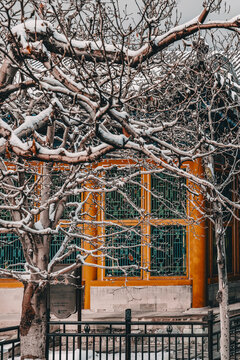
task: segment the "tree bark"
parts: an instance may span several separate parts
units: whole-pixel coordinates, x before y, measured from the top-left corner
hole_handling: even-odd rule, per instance
[[[24,292],[22,306],[22,312],[20,326],[21,352],[21,360],[26,359],[38,359],[42,360],[46,358],[47,323],[48,319],[47,306],[47,290],[46,281],[44,285],[40,276],[33,272],[30,280],[25,287]],[[51,238],[49,235],[39,236],[35,235],[32,239],[32,243],[34,247],[32,263],[41,273],[42,277],[47,271],[49,260],[49,253]],[[51,178],[52,180],[52,164],[45,164],[43,170],[44,178],[41,190],[41,204],[43,204],[50,198],[50,189],[52,185]],[[40,219],[43,227],[46,228],[50,225],[49,212],[48,208],[41,212]]]
[[[25,287],[24,292],[22,306],[22,312],[20,326],[21,354],[21,360],[26,359],[46,359],[46,345],[47,323],[47,292],[46,288],[39,288],[39,286],[32,283],[28,283]]]
[[[226,260],[226,254],[224,234],[224,230],[222,218],[222,214],[219,210],[221,210],[221,206],[216,204],[215,206],[218,207],[218,214],[216,215],[215,222],[215,233],[217,249],[218,278],[219,287],[217,295],[217,301],[219,302],[220,324],[221,335],[220,340],[220,346],[221,360],[230,360],[230,327],[228,307],[228,284]]]

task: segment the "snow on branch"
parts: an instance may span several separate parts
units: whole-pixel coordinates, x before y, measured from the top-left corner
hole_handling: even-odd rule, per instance
[[[148,41],[136,50],[124,46],[120,43],[109,44],[100,40],[95,41],[70,39],[64,34],[61,34],[55,30],[53,25],[49,21],[37,19],[31,19],[19,24],[12,28],[12,32],[20,42],[23,52],[30,56],[31,49],[39,47],[39,41],[32,41],[37,35],[47,50],[46,52],[65,53],[67,56],[80,58],[83,57],[88,61],[97,61],[101,62],[112,61],[120,64],[125,62],[134,67],[161,51],[176,41],[183,39],[201,30],[205,30],[219,28],[232,30],[240,28],[240,17],[239,15],[227,21],[212,21],[205,23],[210,8],[205,7],[199,15],[190,21],[175,27],[160,36],[151,36]]]
[[[26,136],[33,131],[43,126],[43,124],[48,122],[53,114],[53,107],[51,104],[49,107],[40,112],[36,115],[32,116],[26,116],[24,120],[24,123],[20,125],[17,129],[14,130],[14,134],[19,137],[22,138],[20,137]],[[13,144],[10,138],[10,144],[13,145]]]

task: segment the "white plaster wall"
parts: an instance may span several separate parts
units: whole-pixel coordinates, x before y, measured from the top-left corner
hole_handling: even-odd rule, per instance
[[[2,327],[14,325],[18,325],[20,320],[21,309],[23,292],[23,288],[0,288],[0,327]]]
[[[121,312],[128,308],[130,308],[135,311],[154,311],[184,311],[191,308],[191,299],[192,297],[191,286],[145,286],[140,287],[136,286],[118,287],[102,287],[91,287],[91,311],[108,312]],[[15,325],[19,324],[20,319],[23,288],[0,288],[0,327]]]
[[[5,314],[20,313],[23,293],[23,288],[0,288],[0,314]]]
[[[130,308],[136,311],[179,311],[191,308],[192,296],[191,286],[137,286],[116,287],[98,286],[91,286],[91,310],[111,312],[120,311]]]

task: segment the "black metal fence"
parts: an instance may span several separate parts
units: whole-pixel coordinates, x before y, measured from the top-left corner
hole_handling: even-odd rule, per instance
[[[76,359],[83,360],[87,359],[112,360],[150,360],[191,359],[207,359],[211,360],[216,359],[216,355],[218,350],[218,332],[214,333],[214,328],[213,313],[209,311],[208,316],[205,320],[193,321],[160,321],[156,322],[150,321],[132,321],[130,308],[125,312],[125,321],[104,321],[88,322],[52,321],[49,323],[50,327],[59,327],[48,333],[48,355],[53,359]]]
[[[197,360],[205,360],[203,359],[215,360],[220,359],[219,349],[220,331],[220,327],[219,320],[215,320],[212,311],[209,311],[208,316],[202,320],[194,321],[190,320],[182,321],[133,321],[131,315],[131,309],[125,311],[125,321],[83,321],[79,322],[71,321],[50,321],[47,338],[47,346],[46,359],[51,360],[122,360],[188,360],[192,359]],[[0,360],[11,359],[16,359],[19,341],[19,327],[0,329],[0,334],[10,332],[12,337],[1,338],[0,342]],[[240,359],[240,315],[230,318],[231,338],[231,344],[230,349],[231,355],[230,359]],[[12,334],[15,330],[15,335]]]
[[[14,360],[18,354],[18,352],[20,349],[19,344],[20,346],[19,327],[20,326],[13,326],[11,327],[1,328],[0,331],[0,359],[3,360],[8,359],[12,359]]]
[[[238,315],[237,315],[230,318],[230,351],[231,359],[237,360],[235,359],[240,359],[240,316]],[[219,321],[215,324],[218,325],[218,329],[219,328],[217,336],[218,336],[218,345],[219,347],[220,331],[220,326]]]

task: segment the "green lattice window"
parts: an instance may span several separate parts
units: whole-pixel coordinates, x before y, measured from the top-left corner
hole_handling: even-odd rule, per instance
[[[25,267],[21,264],[26,262],[25,261],[23,254],[22,247],[17,235],[10,233],[8,234],[0,234],[0,267],[3,268],[8,268],[12,270],[15,270],[22,271]]]
[[[1,189],[0,194],[0,204],[5,206],[12,207],[12,203],[10,202],[10,198],[15,200],[16,204],[22,200],[22,195],[18,195],[18,188],[23,186],[23,191],[26,197],[21,207],[28,209],[32,209],[33,207],[38,205],[39,195],[36,190],[36,186],[33,186],[35,179],[35,172],[25,172],[20,174],[21,178],[18,182],[16,176],[13,180],[13,184],[16,188],[9,189],[8,193],[9,197],[4,196],[6,193],[6,189]],[[10,210],[0,209],[0,218],[3,220],[12,220],[12,218]]]
[[[28,172],[26,173],[25,171],[24,178],[25,187],[24,185],[24,191],[27,197],[26,198],[26,206],[30,209],[32,209],[34,207],[38,207],[39,205],[39,190],[37,181],[36,183],[37,178],[36,173],[32,172],[33,173]]]
[[[8,196],[6,196],[6,192],[4,188],[2,188],[0,192],[0,205],[2,206],[11,207],[11,204],[8,198]],[[0,216],[1,220],[6,220],[4,221],[12,220],[12,218],[10,210],[4,209],[0,209]],[[12,195],[11,192],[10,195]]]
[[[106,251],[105,264],[106,268],[105,273],[106,276],[140,276],[141,272],[140,265],[141,267],[141,239],[140,228],[136,228],[133,230],[128,230],[124,231],[120,228],[116,226],[106,226],[105,230],[106,234]],[[131,267],[132,265],[136,265],[136,267]],[[115,268],[109,268],[107,267],[117,267]]]
[[[225,245],[227,262],[227,272],[229,273],[233,272],[233,255],[232,242],[233,230],[231,226],[228,226],[225,231],[224,237],[225,241]],[[218,272],[217,267],[217,253],[215,235],[215,231],[213,231],[213,275],[217,275]]]
[[[175,276],[186,275],[186,227],[178,225],[173,225],[169,226],[157,226],[159,227],[151,226],[151,276]]]
[[[125,177],[129,175],[129,171],[125,170],[114,169],[106,172],[106,178],[117,180],[112,184],[120,187],[119,188],[119,191],[106,192],[105,199],[105,219],[133,219],[139,217],[139,212],[136,210],[141,208],[141,175],[137,176],[130,180],[122,186],[119,185],[122,177],[127,178]],[[135,209],[133,205],[137,206]]]
[[[17,235],[10,233],[8,234],[0,234],[0,268],[6,268],[12,265],[11,269],[22,271],[24,267],[21,263],[26,263],[23,254],[22,247]],[[51,243],[50,252],[50,258],[52,258],[60,247],[64,238],[64,233],[60,233],[54,236]],[[72,253],[68,258],[64,259],[63,264],[70,264],[74,262],[76,258],[76,253]],[[75,244],[80,246],[82,240],[78,239],[74,239],[71,243],[75,243]]]
[[[51,243],[50,252],[50,258],[54,258],[53,257],[59,249],[61,245],[64,240],[65,236],[63,233],[59,233],[58,235],[54,235]],[[68,258],[64,259],[65,260],[60,263],[64,264],[70,264],[75,262],[77,253],[72,253]],[[81,239],[77,238],[75,239],[74,239],[70,242],[69,242],[68,246],[72,244],[76,244],[77,246],[81,246]]]
[[[76,209],[78,204],[82,201],[82,198],[81,193],[76,195],[72,194],[68,196],[64,211],[63,212],[62,219],[68,219],[71,215]],[[62,172],[55,172],[52,174],[52,178],[51,180],[52,184],[51,189],[52,187],[51,193],[53,194],[61,189],[66,179],[66,175]],[[72,205],[69,203],[76,203],[76,205],[72,204]],[[66,189],[65,189],[66,193],[68,190]],[[73,191],[74,190],[69,190],[71,191]]]
[[[11,220],[11,214],[9,210],[1,209],[0,210],[0,216],[1,220],[5,220],[6,221]],[[0,200],[0,205],[4,205],[7,206],[5,205],[9,206],[9,204],[5,203],[7,202],[1,199]]]
[[[186,180],[177,178],[164,173],[160,173],[151,176],[151,193],[152,191],[151,200],[151,215],[156,218],[163,219],[170,219],[182,218],[186,217]]]

